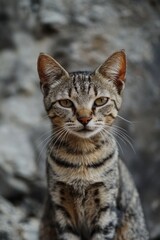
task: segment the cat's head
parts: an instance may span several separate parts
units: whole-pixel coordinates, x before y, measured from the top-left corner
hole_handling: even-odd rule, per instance
[[[126,69],[126,59],[125,52],[122,50],[113,54],[101,65],[93,72],[75,72],[69,73],[54,59],[48,55],[41,53],[38,59],[38,70],[41,88],[44,96],[44,101],[45,107],[54,127],[60,131],[62,130],[69,134],[84,138],[89,138],[97,134],[102,134],[105,130],[111,126],[118,113],[119,107],[120,109],[122,99],[121,95],[124,88]]]

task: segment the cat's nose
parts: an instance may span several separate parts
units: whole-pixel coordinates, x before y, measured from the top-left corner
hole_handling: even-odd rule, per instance
[[[82,124],[85,126],[87,125],[92,118],[91,116],[89,117],[78,117],[77,120]]]

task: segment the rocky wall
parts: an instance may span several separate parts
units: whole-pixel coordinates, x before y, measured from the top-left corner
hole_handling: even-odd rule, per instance
[[[38,228],[46,189],[45,176],[45,151],[51,126],[44,111],[42,96],[39,87],[39,82],[36,67],[36,62],[39,52],[45,52],[51,54],[69,71],[94,69],[106,59],[111,53],[120,49],[125,49],[128,61],[127,81],[122,109],[116,124],[125,129],[128,135],[127,140],[117,138],[120,145],[120,153],[130,170],[138,187],[150,233],[152,239],[160,239],[160,183],[159,179],[160,159],[160,86],[159,68],[160,64],[160,4],[158,0],[135,0],[131,1],[127,0],[114,1],[95,0],[0,0],[0,196],[0,240],[38,240]]]

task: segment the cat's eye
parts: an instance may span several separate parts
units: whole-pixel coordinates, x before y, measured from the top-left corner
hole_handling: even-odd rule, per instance
[[[68,99],[62,99],[64,100],[60,100],[58,101],[61,106],[67,108],[71,108],[73,105],[72,101]]]
[[[97,98],[94,103],[94,106],[98,107],[101,106],[105,105],[108,101],[108,98],[106,97],[99,97],[101,98]]]

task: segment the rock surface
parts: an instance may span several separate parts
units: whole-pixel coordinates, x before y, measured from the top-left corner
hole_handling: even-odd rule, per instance
[[[158,0],[135,1],[119,0],[121,1],[71,0],[67,1],[63,0],[10,0],[6,1],[0,0],[0,124],[0,195],[0,240],[38,240],[38,226],[45,194],[45,149],[49,139],[50,125],[45,113],[36,70],[36,60],[39,52],[45,52],[54,56],[69,71],[94,69],[100,64],[113,52],[120,49],[126,49],[128,61],[128,68],[127,81],[123,104],[117,124],[127,130],[128,138],[131,143],[124,144],[124,139],[118,141],[121,146],[120,153],[131,171],[139,190],[150,233],[152,239],[160,239],[160,183],[159,179],[160,157],[160,103],[159,99],[160,93],[159,67],[160,63],[160,4]]]

